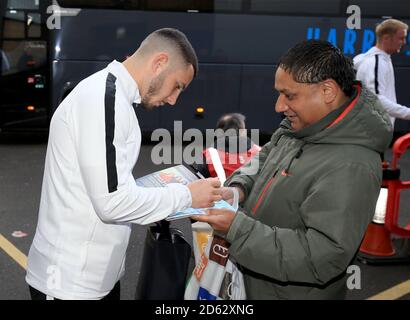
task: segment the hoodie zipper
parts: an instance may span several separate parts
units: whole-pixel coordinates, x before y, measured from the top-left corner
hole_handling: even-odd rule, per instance
[[[278,171],[275,171],[273,175],[269,180],[263,189],[259,196],[257,201],[255,205],[251,210],[253,214],[256,214],[256,211],[260,205],[268,189],[272,183]],[[283,136],[284,135],[279,135],[274,145],[277,146],[280,140]]]
[[[267,191],[271,185],[277,173],[277,170],[272,177],[269,180],[266,184],[259,196],[257,201],[255,205],[252,210],[252,213],[255,214],[256,214],[256,210],[257,210],[261,203],[264,198]]]

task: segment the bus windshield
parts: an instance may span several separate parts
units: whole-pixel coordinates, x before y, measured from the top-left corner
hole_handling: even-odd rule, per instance
[[[1,69],[0,89],[2,97],[0,107],[1,129],[14,128],[23,130],[26,128],[45,129],[47,124],[48,92],[46,86],[49,73],[47,33],[45,26],[45,14],[48,1],[32,0],[6,0],[0,6],[0,30],[1,34],[0,43]]]
[[[47,57],[46,43],[42,40],[41,19],[41,15],[39,11],[39,0],[8,0],[6,9],[3,18],[3,39],[1,48],[2,70],[2,75],[8,75],[30,70],[46,65]]]

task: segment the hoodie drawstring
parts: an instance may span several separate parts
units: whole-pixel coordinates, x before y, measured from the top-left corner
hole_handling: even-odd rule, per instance
[[[284,134],[280,134],[276,139],[276,140],[274,144],[275,147],[279,145],[278,144],[283,135]]]
[[[289,163],[286,169],[284,170],[283,175],[287,176],[290,175],[289,172],[290,168],[292,164],[295,159],[299,159],[303,153],[303,149],[307,142],[303,142],[303,143],[300,147],[296,154],[292,158]]]

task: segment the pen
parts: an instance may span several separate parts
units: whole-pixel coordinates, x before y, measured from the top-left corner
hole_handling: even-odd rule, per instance
[[[197,172],[197,175],[202,179],[207,179],[199,172]]]

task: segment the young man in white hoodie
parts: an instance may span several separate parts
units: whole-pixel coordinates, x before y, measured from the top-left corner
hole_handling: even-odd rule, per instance
[[[365,53],[359,55],[354,58],[354,65],[357,72],[356,76],[365,86],[376,94],[387,111],[394,127],[395,118],[410,120],[410,108],[397,103],[395,87],[394,69],[392,64],[391,55],[400,52],[401,47],[406,43],[408,25],[396,19],[386,19],[376,27],[376,45]]]
[[[134,108],[139,104],[148,110],[166,104],[174,105],[180,93],[190,84],[198,69],[198,64],[195,52],[185,35],[178,30],[166,28],[155,31],[146,38],[135,53],[122,63],[113,60],[106,68],[81,81],[56,110],[51,121],[37,228],[29,254],[26,280],[29,285],[32,299],[119,299],[119,281],[124,273],[124,262],[131,229],[131,223],[147,224],[164,219],[172,213],[191,207],[208,207],[221,198],[220,183],[217,179],[200,180],[185,186],[181,184],[170,184],[163,188],[147,188],[137,187],[132,172],[140,151],[141,141],[141,132]]]

